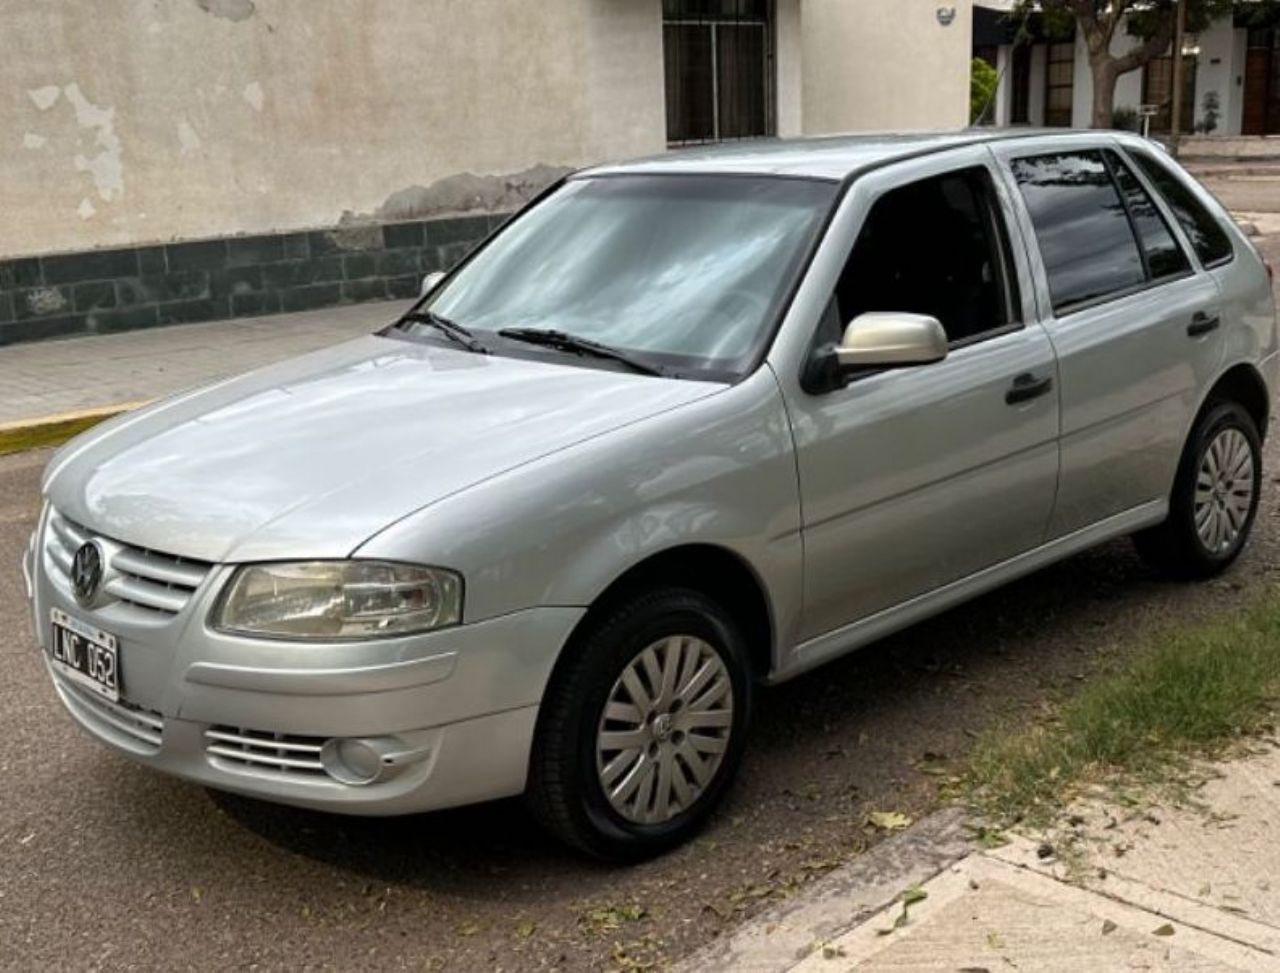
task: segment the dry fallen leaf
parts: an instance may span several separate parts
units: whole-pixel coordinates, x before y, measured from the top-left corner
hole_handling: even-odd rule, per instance
[[[903,830],[911,824],[912,819],[904,813],[892,811],[873,811],[868,814],[867,819],[869,824],[880,830]]]

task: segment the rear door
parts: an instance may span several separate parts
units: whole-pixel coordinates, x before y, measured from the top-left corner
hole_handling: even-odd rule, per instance
[[[1182,239],[1125,158],[1111,144],[1050,141],[1037,150],[1023,144],[994,147],[1013,186],[1036,274],[1038,304],[1058,356],[1061,400],[1061,469],[1049,540],[1115,518],[1115,526],[1141,526],[1161,517],[1187,430],[1203,387],[1216,371],[1223,354],[1219,289],[1191,256]]]

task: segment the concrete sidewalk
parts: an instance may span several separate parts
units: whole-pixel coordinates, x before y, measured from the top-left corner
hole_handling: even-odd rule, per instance
[[[683,969],[739,971],[908,970],[1249,970],[1280,969],[1280,748],[1269,742],[1245,758],[1214,766],[1188,806],[1113,806],[1099,800],[1071,810],[1051,833],[1016,836],[1004,847],[984,850],[972,846],[961,814],[949,810],[883,845],[861,860],[826,877],[792,902],[765,915],[691,958]]]
[[[0,426],[55,418],[148,400],[373,331],[391,320],[410,303],[405,301],[389,301],[323,309],[317,311],[173,326],[118,334],[39,342],[0,347]]]

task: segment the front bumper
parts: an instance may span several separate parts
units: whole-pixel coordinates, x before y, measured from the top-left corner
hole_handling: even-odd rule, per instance
[[[126,621],[79,607],[47,553],[43,521],[23,566],[30,579],[34,626],[56,691],[73,719],[100,742],[140,763],[213,788],[320,810],[369,815],[414,813],[514,795],[523,792],[538,705],[557,655],[584,611],[576,608],[536,608],[420,636],[372,642],[318,645],[247,639],[216,632],[205,626],[208,611],[229,570],[215,565],[187,606],[168,620]],[[120,648],[121,702],[115,705],[68,680],[49,665],[50,611],[56,607],[117,635]],[[387,767],[369,784],[342,783],[318,757],[327,741],[358,740],[387,752]]]

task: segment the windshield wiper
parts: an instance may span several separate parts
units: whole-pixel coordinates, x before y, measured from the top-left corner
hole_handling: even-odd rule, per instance
[[[667,377],[671,374],[662,367],[642,360],[620,349],[558,330],[516,327],[502,329],[497,332],[499,336],[510,339],[619,362],[640,373],[657,376]]]
[[[472,352],[489,355],[489,350],[475,338],[470,330],[435,312],[427,310],[406,312],[397,323],[397,327],[407,323],[423,324],[434,328]]]

